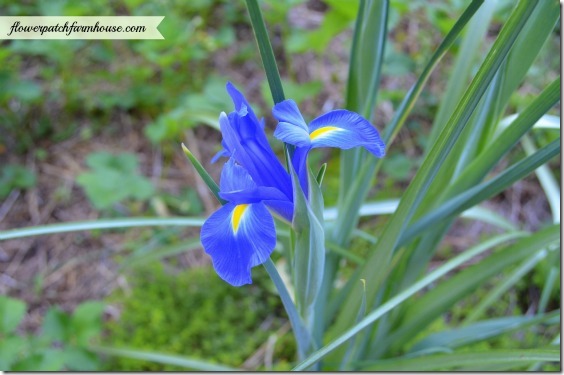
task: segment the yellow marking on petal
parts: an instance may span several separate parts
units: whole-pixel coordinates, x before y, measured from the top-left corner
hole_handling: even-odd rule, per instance
[[[250,204],[241,204],[236,206],[233,212],[231,222],[234,233],[237,233],[240,223],[249,205]]]
[[[325,133],[336,131],[334,130],[339,130],[340,128],[333,126],[327,126],[318,129],[314,131],[310,134],[310,140],[313,140],[321,136],[327,134]]]

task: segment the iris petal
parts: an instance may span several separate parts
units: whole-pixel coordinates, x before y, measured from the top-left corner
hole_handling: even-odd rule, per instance
[[[230,156],[234,157],[237,162],[245,169],[246,169],[256,183],[261,184],[260,178],[261,174],[251,156],[241,142],[241,137],[237,130],[238,126],[238,116],[232,116],[233,113],[228,116],[223,111],[220,115],[219,120],[221,130],[223,137],[223,141],[224,147]]]
[[[248,117],[241,117],[235,112],[231,112],[228,117],[225,113],[221,114],[219,120],[223,138],[224,149],[249,173],[255,183],[260,186],[268,186],[275,187],[286,194],[290,200],[292,196],[291,181],[289,175],[277,158],[267,141],[266,136],[259,123],[252,122]],[[255,136],[250,136],[251,128],[255,127]]]
[[[288,221],[292,221],[293,204],[283,192],[274,187],[258,186],[256,185],[247,171],[242,167],[236,164],[231,157],[228,162],[224,165],[221,175],[219,196],[223,199],[237,205],[255,203],[263,201],[274,211]]]
[[[306,199],[308,196],[308,176],[307,178],[308,173],[307,158],[310,148],[304,148],[298,147],[295,151],[292,160],[292,164],[294,169],[297,173],[302,190],[306,196]]]
[[[312,148],[323,147],[337,147],[343,149],[348,149],[360,146],[364,147],[370,152],[379,157],[385,156],[385,146],[377,130],[366,119],[354,112],[343,110],[334,110],[318,117],[310,123],[309,129]]]
[[[241,116],[245,116],[248,114],[252,120],[258,122],[258,120],[251,107],[244,96],[231,82],[227,82],[226,88],[233,101],[236,112]]]
[[[285,122],[293,124],[302,129],[306,131],[308,130],[307,124],[303,118],[295,101],[288,99],[276,104],[272,111],[274,117],[280,122]]]
[[[238,139],[237,134],[235,130],[232,126],[225,112],[221,112],[219,118],[219,123],[221,132],[223,137],[222,141],[222,145],[227,155],[231,156],[235,150],[240,146]]]
[[[230,158],[225,164],[223,168],[221,173],[220,184],[220,192],[227,192],[243,190],[255,188],[256,186],[253,180],[249,174],[244,168],[239,165],[235,164],[234,158]]]
[[[290,223],[292,222],[294,209],[294,205],[291,201],[275,200],[263,200],[262,202],[274,213],[278,215]]]
[[[201,234],[201,241],[205,251],[211,256],[214,268],[221,278],[232,285],[239,286],[252,283],[251,276],[251,267],[261,264],[268,259],[276,244],[276,237],[274,220],[263,203],[255,203],[247,205],[236,205],[232,203],[227,203],[208,218],[202,227]]]
[[[286,122],[279,122],[275,131],[274,136],[278,139],[289,144],[294,145],[298,147],[306,147],[310,146],[311,141],[307,130],[297,126],[292,123]]]
[[[230,156],[229,152],[224,149],[222,149],[216,153],[211,160],[211,162],[212,164],[216,162],[219,158],[224,157],[228,157]]]
[[[251,188],[243,190],[231,191],[220,191],[219,194],[222,199],[232,202],[236,204],[253,203],[265,200],[273,200],[288,201],[288,198],[282,192],[275,188],[271,187],[256,186],[256,187]]]

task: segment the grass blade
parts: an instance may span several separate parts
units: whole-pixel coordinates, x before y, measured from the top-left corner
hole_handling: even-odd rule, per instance
[[[371,119],[376,100],[387,37],[387,23],[389,7],[389,0],[361,0],[356,20],[352,46],[350,55],[349,70],[345,107],[362,115],[367,119]],[[363,149],[341,150],[340,188],[339,193],[339,205],[341,209],[348,209],[343,204],[346,188],[352,184],[359,170],[361,161],[366,159],[367,154]],[[339,241],[341,246],[347,243]]]
[[[558,1],[554,0],[542,0],[538,5],[531,15],[530,19],[524,26],[523,31],[518,38],[508,57],[504,72],[505,77],[501,95],[502,104],[501,108],[505,108],[511,96],[519,86],[537,56],[556,26],[560,15],[560,5]]]
[[[285,100],[285,96],[278,68],[272,47],[261,11],[259,6],[257,0],[246,0],[246,3],[255,37],[258,47],[273,100],[275,104]],[[285,143],[284,144],[287,168],[289,164],[288,154],[293,157],[295,146]]]
[[[226,201],[222,199],[219,195],[219,188],[217,184],[197,159],[189,150],[183,143],[182,146],[183,151],[198,173],[213,194],[216,198],[222,205],[226,203]]]
[[[518,143],[520,138],[536,124],[548,110],[554,106],[560,99],[560,77],[554,81],[508,126],[499,134],[496,138],[464,171],[460,176],[447,190],[444,197],[449,198],[457,192],[462,191],[471,187],[483,179],[486,175],[511,148]]]
[[[473,0],[447,35],[428,62],[418,80],[408,93],[398,108],[394,117],[391,122],[386,128],[383,135],[383,139],[386,144],[391,144],[412,110],[428,79],[438,63],[454,43],[465,26],[482,4],[484,0]],[[347,213],[358,212],[358,208],[364,200],[368,192],[368,187],[373,176],[381,164],[382,160],[375,160],[370,157],[361,158],[359,153],[352,153],[355,151],[343,151],[341,162],[341,180],[339,202],[339,207]],[[358,218],[348,214],[339,216],[342,217],[339,225],[334,226],[341,231],[334,236],[342,245],[346,244],[352,230],[358,222]],[[359,160],[366,160],[362,166],[356,166]],[[351,161],[352,157],[343,155],[354,155],[355,162]]]
[[[484,298],[474,307],[466,318],[463,324],[468,324],[475,321],[491,306],[500,299],[502,295],[506,292],[518,282],[529,272],[543,259],[545,258],[548,252],[546,250],[542,250],[525,261],[504,280],[496,285],[488,294],[485,298]]]
[[[135,218],[113,219],[86,221],[52,224],[48,225],[9,230],[0,232],[0,240],[4,240],[25,237],[50,234],[78,231],[85,231],[103,229],[114,229],[136,227],[159,226],[174,226],[201,227],[206,219],[200,218],[189,218],[179,217],[177,218]]]
[[[122,264],[120,268],[120,272],[125,269],[138,266],[145,263],[157,260],[201,248],[201,244],[199,239],[193,239],[166,246],[147,252],[140,254],[133,254],[128,256]]]
[[[216,364],[210,363],[202,360],[167,354],[129,349],[100,346],[93,345],[89,347],[90,350],[99,354],[130,358],[170,365],[180,366],[190,369],[202,371],[239,371],[238,369]]]
[[[252,26],[266,74],[273,100],[275,104],[285,100],[285,97],[278,69],[273,51],[260,8],[258,4],[257,0],[246,0],[246,3]]]
[[[519,140],[539,119],[542,115],[558,102],[559,98],[560,79],[557,79],[546,88],[519,116],[510,126],[506,128],[491,145],[475,158],[454,183],[450,183],[454,171],[445,174],[445,169],[441,170],[426,195],[417,214],[421,214],[430,211],[432,202],[437,210],[427,214],[429,215],[448,208],[444,204],[447,199],[454,199],[454,195],[471,194],[467,189],[480,189],[476,186],[496,164]],[[408,269],[404,274],[402,285],[408,285],[412,282],[409,278],[418,276],[426,266],[439,242],[443,238],[452,222],[452,216],[440,225],[436,225],[440,221],[435,221],[433,226],[429,225],[420,219],[416,225],[422,225],[428,228],[415,248],[409,261]],[[407,243],[413,234],[412,230],[416,229],[412,227],[402,234],[402,239],[399,243]],[[488,198],[483,196],[482,200]],[[418,231],[421,233],[421,226]],[[452,168],[452,163],[448,163]],[[476,202],[481,202],[480,198]]]
[[[327,249],[352,262],[361,265],[365,262],[363,258],[357,255],[342,247],[341,247],[330,241],[326,241],[326,245]]]
[[[447,351],[460,347],[475,343],[510,332],[518,331],[536,324],[557,324],[559,320],[560,310],[548,314],[532,316],[512,316],[485,320],[474,323],[470,325],[431,334],[427,336],[413,346],[409,352],[409,356],[416,356],[432,350],[436,351],[440,350]]]
[[[361,368],[366,371],[425,371],[452,370],[464,366],[475,366],[479,363],[478,367],[496,364],[507,364],[512,366],[506,369],[521,367],[527,364],[539,361],[560,362],[560,352],[558,348],[547,348],[545,349],[527,349],[505,350],[492,350],[485,352],[477,352],[445,354],[422,357],[403,359],[393,359],[381,361],[371,365],[366,364]]]
[[[475,17],[470,21],[457,56],[455,64],[450,75],[454,79],[449,79],[445,92],[442,98],[440,106],[434,119],[429,138],[429,146],[436,139],[441,129],[446,123],[451,115],[453,110],[463,94],[471,77],[471,71],[475,61],[467,56],[476,56],[479,48],[483,41],[488,29],[490,21],[497,6],[497,1],[487,1],[477,12]]]
[[[305,327],[296,309],[296,307],[284,283],[270,257],[263,265],[276,287],[289,318],[297,344],[299,356],[305,355],[307,348],[302,346],[304,343],[308,343],[312,341],[310,336]]]
[[[387,127],[384,133],[383,138],[386,144],[391,143],[405,122],[408,116],[411,112],[425,85],[432,72],[438,63],[454,43],[466,25],[478,10],[484,1],[482,0],[473,0],[472,2],[457,21],[433,55],[421,74],[418,80],[408,93],[398,108],[392,122]]]
[[[552,293],[552,290],[557,280],[559,272],[558,267],[551,267],[548,275],[544,284],[539,303],[538,312],[543,314],[546,310],[549,299]]]
[[[560,210],[560,188],[548,166],[544,165],[538,168],[535,172],[540,183],[544,191],[550,206],[554,223],[559,223],[561,211]],[[532,141],[528,136],[524,136],[521,141],[523,147],[527,155],[533,155],[537,150]]]
[[[560,152],[560,138],[559,138],[532,155],[521,160],[497,176],[458,195],[452,198],[443,204],[437,209],[424,216],[402,233],[399,243],[400,246],[407,243],[425,231],[441,222],[447,218],[451,218],[462,211],[498,194],[517,181],[521,179],[545,163]]]
[[[325,175],[327,167],[327,163],[323,163],[320,169],[317,174],[316,179],[317,184],[320,186],[322,185],[323,179]]]
[[[484,207],[474,206],[461,213],[462,218],[470,219],[480,221],[494,225],[498,227],[509,231],[513,231],[518,229],[514,224],[500,215],[493,211]],[[367,217],[393,214],[397,208],[400,199],[388,199],[386,200],[367,202],[360,207],[359,214],[360,217]],[[336,207],[332,207],[325,209],[324,214],[325,221],[331,221],[336,219],[338,211]],[[371,240],[370,241],[375,243],[375,241]]]
[[[349,363],[351,362],[351,358],[356,358],[355,352],[357,352],[359,345],[362,345],[362,342],[359,342],[359,336],[350,341],[347,349],[345,355],[344,355],[339,368],[340,371],[349,370]],[[366,314],[366,306],[365,291],[366,289],[365,280],[361,279],[363,295],[363,298],[356,318],[355,323],[358,323]]]

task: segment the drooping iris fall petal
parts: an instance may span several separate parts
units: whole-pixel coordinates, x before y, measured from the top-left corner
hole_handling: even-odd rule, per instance
[[[272,111],[274,117],[280,122],[284,122],[292,124],[297,127],[302,129],[308,132],[308,127],[295,101],[291,99],[287,99],[275,105]]]
[[[239,204],[227,203],[208,218],[201,229],[201,241],[206,253],[211,256],[213,265],[218,275],[227,282],[235,286],[252,283],[251,274],[251,268],[262,263],[267,260],[274,249],[276,242],[276,232],[273,218],[264,204],[261,202],[249,204]]]
[[[324,147],[335,147],[343,149],[348,149],[356,147],[363,147],[376,156],[381,158],[385,153],[385,145],[375,127],[368,121],[357,113],[346,110],[334,110],[315,118],[309,125],[311,148]]]
[[[385,145],[375,127],[367,120],[355,112],[340,109],[331,111],[318,117],[306,126],[297,106],[293,100],[286,100],[275,105],[273,111],[273,115],[279,122],[274,134],[276,138],[300,148],[335,147],[343,149],[348,149],[356,147],[363,147],[376,156],[381,158],[385,153]]]
[[[211,256],[214,268],[220,277],[234,286],[240,286],[251,282],[251,268],[266,261],[274,249],[276,242],[276,233],[274,221],[269,209],[287,221],[291,221],[293,213],[293,202],[287,198],[285,194],[275,187],[258,185],[247,170],[236,163],[234,155],[225,164],[221,172],[219,196],[228,202],[209,217],[201,228],[201,241],[206,253]]]

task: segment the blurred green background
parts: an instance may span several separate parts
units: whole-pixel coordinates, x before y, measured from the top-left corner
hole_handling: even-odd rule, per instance
[[[61,40],[18,40],[0,42],[0,230],[50,223],[133,216],[205,216],[214,210],[215,203],[182,154],[179,143],[184,142],[217,180],[222,163],[210,164],[210,159],[220,148],[221,136],[217,130],[218,114],[233,108],[224,88],[228,79],[238,86],[267,120],[267,132],[270,136],[275,125],[269,111],[272,102],[243,1],[212,0],[172,1],[126,0],[84,2],[64,0],[1,2],[0,14],[12,16],[70,16],[153,15],[166,16],[158,28],[166,40],[109,41]],[[258,269],[254,285],[238,289],[227,286],[210,270],[208,257],[200,250],[197,229],[159,228],[87,232],[7,241],[0,244],[0,293],[14,299],[0,299],[0,314],[11,317],[12,326],[4,326],[0,369],[169,370],[180,367],[97,355],[89,346],[92,342],[182,355],[250,369],[287,369],[294,358],[294,345],[283,309],[265,275]],[[343,106],[352,28],[359,2],[334,0],[261,1],[282,76],[286,96],[297,101],[306,117],[312,118],[325,111]],[[418,1],[391,1],[388,41],[375,123],[381,131],[430,56],[468,2],[464,1]],[[456,45],[429,83],[407,125],[390,149],[376,190],[379,198],[398,197],[417,169],[433,118],[445,86]],[[533,229],[550,220],[549,207],[534,177],[529,177],[490,203],[500,213]],[[560,30],[556,30],[529,74],[527,82],[511,100],[510,113],[518,112],[524,103],[560,74]],[[539,295],[534,284],[545,278],[547,259],[531,275],[532,283],[514,289],[498,306],[505,311],[520,311]],[[335,151],[321,150],[310,157],[330,164],[324,184],[326,207],[335,204],[339,160]],[[435,262],[440,262],[490,229],[479,223],[446,241]],[[493,40],[507,16],[512,1],[501,1],[488,36]],[[362,226],[375,231],[381,223],[374,219],[364,221]],[[358,239],[351,250],[361,256],[366,246]],[[469,300],[456,310],[461,317],[473,306]],[[524,334],[520,339],[527,344],[544,336]],[[434,330],[458,318],[454,315],[436,323]],[[559,161],[550,163],[556,177],[560,177]],[[551,305],[560,304],[560,291],[557,287]],[[499,338],[499,348],[516,338]],[[281,144],[273,143],[275,150],[281,153]]]

